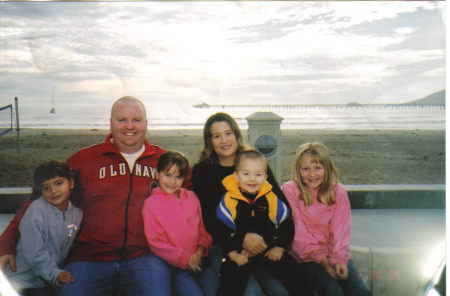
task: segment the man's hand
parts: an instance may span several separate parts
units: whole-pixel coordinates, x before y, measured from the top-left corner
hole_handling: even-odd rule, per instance
[[[58,276],[55,283],[57,287],[62,287],[62,283],[68,284],[73,283],[75,279],[74,278],[69,271],[62,271]]]
[[[6,265],[10,264],[10,269],[14,272],[16,271],[15,260],[15,255],[13,254],[9,254],[1,256],[0,257],[0,267],[3,273],[5,271]]]
[[[270,249],[270,250],[266,252],[264,256],[268,257],[269,260],[274,261],[279,261],[283,255],[283,254],[285,250],[286,249],[276,246]]]
[[[251,255],[250,257],[257,255],[261,253],[267,249],[267,246],[262,236],[259,235],[255,233],[247,233],[244,238],[243,245],[243,249],[249,252]]]

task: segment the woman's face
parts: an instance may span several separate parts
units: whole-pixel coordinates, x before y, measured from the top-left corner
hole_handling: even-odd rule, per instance
[[[212,124],[210,129],[211,137],[212,144],[213,148],[217,155],[221,164],[224,164],[224,160],[228,159],[232,160],[232,163],[228,165],[234,165],[234,158],[236,154],[238,148],[238,144],[234,133],[228,123],[224,121],[219,121],[221,122],[216,122]]]

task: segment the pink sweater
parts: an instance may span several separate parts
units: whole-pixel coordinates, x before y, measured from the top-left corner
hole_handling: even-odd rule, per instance
[[[300,192],[295,182],[291,180],[282,185],[282,189],[291,207],[295,228],[295,234],[290,253],[298,262],[314,262],[319,263],[323,258],[327,257],[330,264],[334,265],[340,263],[347,265],[350,257],[349,248],[351,229],[351,209],[347,193],[342,184],[338,183],[335,190],[336,203],[330,206],[319,203],[317,199],[317,192],[315,192],[314,200],[311,206],[305,208],[304,201],[299,198]]]
[[[203,223],[200,205],[197,197],[193,192],[182,188],[180,190],[179,198],[175,195],[166,193],[158,187],[153,190],[151,195],[145,200],[142,212],[143,216],[145,233],[149,247],[154,254],[163,259],[169,264],[180,268],[185,269],[192,254],[196,252],[200,245],[209,251],[212,243],[212,238],[206,231]]]

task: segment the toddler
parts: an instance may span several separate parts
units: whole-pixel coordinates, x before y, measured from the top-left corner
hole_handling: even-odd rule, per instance
[[[224,178],[222,182],[227,191],[217,208],[217,216],[227,227],[229,231],[229,238],[220,243],[224,252],[225,258],[221,268],[221,273],[218,291],[218,295],[243,295],[252,269],[256,267],[266,269],[286,287],[290,295],[299,295],[302,289],[299,285],[302,280],[296,278],[295,268],[296,264],[294,260],[286,251],[291,243],[294,231],[289,207],[278,198],[272,191],[272,187],[267,181],[267,167],[266,158],[256,150],[247,150],[240,153],[236,158],[236,164],[235,173]],[[251,254],[242,249],[243,239],[247,233],[255,233],[261,235],[268,247],[266,252],[259,254]]]

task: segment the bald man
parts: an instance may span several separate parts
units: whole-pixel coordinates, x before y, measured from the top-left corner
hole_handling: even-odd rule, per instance
[[[83,221],[79,236],[65,262],[64,269],[70,271],[74,278],[74,282],[63,286],[58,292],[62,295],[114,295],[118,291],[123,295],[170,295],[170,273],[167,266],[161,259],[150,253],[145,236],[141,211],[144,200],[149,194],[149,185],[155,177],[155,168],[160,155],[165,152],[162,148],[152,145],[146,140],[147,120],[145,106],[135,97],[126,96],[117,100],[111,108],[110,133],[104,142],[81,150],[66,161],[70,167],[79,171],[81,176]],[[6,263],[14,267],[14,252],[18,234],[18,224],[29,202],[18,212],[0,239],[0,264],[3,269]]]

